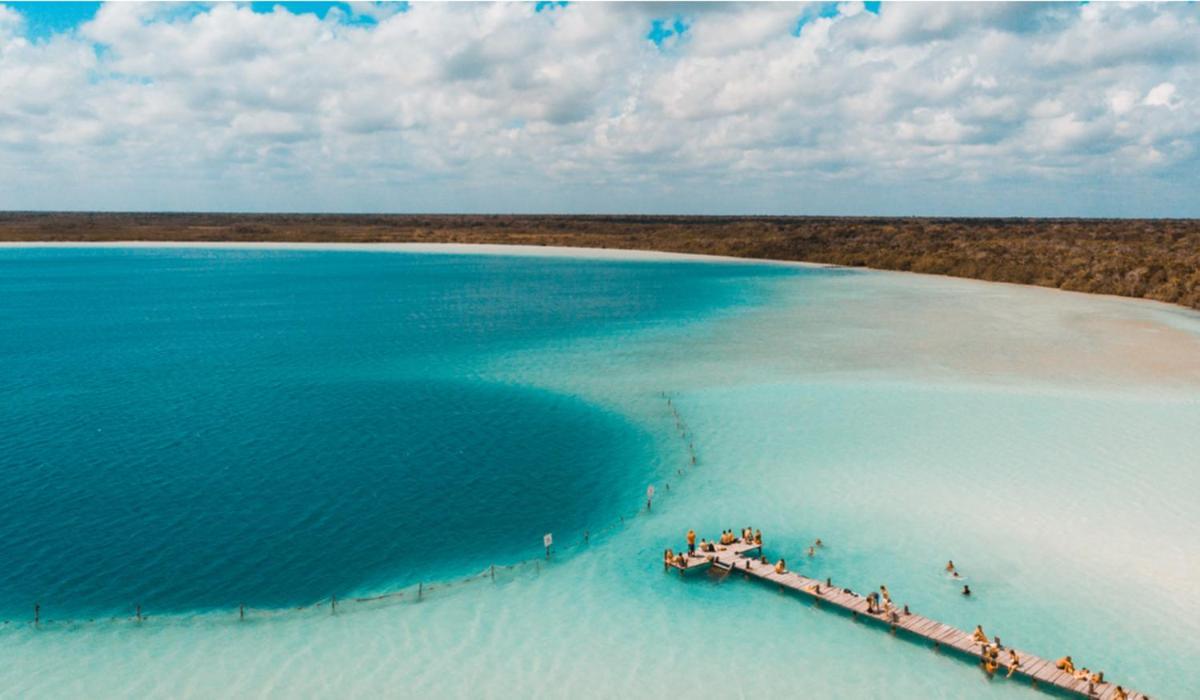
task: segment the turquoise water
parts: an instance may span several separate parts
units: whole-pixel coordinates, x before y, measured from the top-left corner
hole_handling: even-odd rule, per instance
[[[795,568],[863,590],[882,583],[916,610],[966,628],[979,622],[1007,642],[1048,657],[1065,653],[1157,697],[1191,697],[1199,685],[1200,617],[1191,612],[1200,559],[1195,455],[1200,453],[1196,316],[1152,305],[911,276],[714,263],[241,250],[0,250],[4,512],[0,601],[6,615],[27,620],[30,596],[76,616],[127,615],[134,599],[153,612],[150,621],[3,625],[0,691],[14,696],[365,695],[458,697],[827,694],[837,697],[1037,697],[1025,685],[984,677],[976,668],[741,580],[663,575],[657,556],[690,526],[706,533],[753,523]],[[452,579],[537,555],[547,529],[563,547],[553,560],[412,599],[283,613],[283,606]],[[660,393],[680,406],[699,459],[694,469]],[[964,600],[940,569],[947,557],[959,563],[977,594]],[[648,482],[659,488],[654,511],[634,517]],[[267,611],[239,624],[232,606],[243,600]],[[734,678],[696,672],[735,663],[750,659]],[[810,562],[801,553],[815,536],[829,544]],[[579,533],[616,523],[584,547]]]

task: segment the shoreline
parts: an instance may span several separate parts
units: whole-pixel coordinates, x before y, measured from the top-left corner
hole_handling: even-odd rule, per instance
[[[452,255],[483,255],[564,259],[570,258],[608,261],[721,263],[791,267],[803,269],[832,269],[921,278],[1058,293],[1084,298],[1103,299],[1150,305],[1200,321],[1200,311],[1182,304],[1117,294],[1077,291],[1042,285],[964,277],[954,275],[817,262],[639,249],[574,246],[490,243],[376,242],[224,241],[168,241],[124,240],[120,241],[0,241],[0,249],[57,249],[87,248],[277,250],[352,252],[416,253]]]

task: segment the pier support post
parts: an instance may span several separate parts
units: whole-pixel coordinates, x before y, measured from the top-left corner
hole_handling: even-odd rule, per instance
[[[142,622],[142,607],[139,603],[136,606],[136,619],[139,623]]]
[[[36,628],[40,623],[40,603],[35,602],[34,609],[34,624]]]
[[[495,578],[495,567],[493,563],[490,568],[490,577],[493,582],[494,582]]]
[[[244,622],[245,614],[245,607],[244,603],[239,605],[239,620]]]
[[[418,593],[418,600],[422,599],[423,593],[423,582],[419,582]]]
[[[336,610],[337,602],[336,595],[331,595],[331,614],[336,614]]]

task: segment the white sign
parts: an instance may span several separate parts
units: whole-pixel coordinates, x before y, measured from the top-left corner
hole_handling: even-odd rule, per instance
[[[546,533],[543,538],[544,546],[548,548],[552,546],[553,540],[552,533]]]
[[[653,485],[649,485],[646,492],[648,500],[652,499],[654,495],[655,491],[655,487]]]

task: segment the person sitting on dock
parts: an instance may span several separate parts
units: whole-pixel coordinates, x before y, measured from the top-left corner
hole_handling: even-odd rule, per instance
[[[1077,670],[1072,674],[1076,680],[1088,680],[1091,675],[1090,671],[1085,667]]]
[[[1009,658],[1009,671],[1007,675],[1010,678],[1019,668],[1021,664],[1020,659],[1015,650],[1008,648]]]
[[[677,567],[683,568],[687,568],[688,563],[687,559],[682,552],[677,554],[675,558],[675,563]]]
[[[1002,649],[1004,648],[999,637],[994,635],[993,640],[993,645],[998,649]]]
[[[762,544],[762,535],[761,530],[755,530],[754,539],[754,544],[761,546]]]
[[[990,657],[985,656],[981,661],[983,668],[989,677],[995,674],[998,667],[998,665],[995,660]]]
[[[989,640],[987,636],[984,632],[981,625],[977,625],[972,636],[974,641],[979,642],[982,644],[987,644]]]
[[[664,553],[664,570],[668,569],[673,562],[674,558],[674,554],[670,548],[667,548]]]
[[[1111,695],[1112,700],[1128,700],[1128,696],[1127,692],[1122,688],[1124,687],[1118,685],[1114,690],[1112,696]]]
[[[1091,677],[1091,682],[1099,684],[1104,683],[1104,675],[1103,671],[1098,671],[1093,673]]]
[[[710,541],[701,540],[701,547],[702,551],[709,552],[711,553],[716,551],[714,543]]]
[[[1075,668],[1071,656],[1067,655],[1060,659],[1055,664],[1056,668],[1064,671],[1069,674],[1074,674]]]
[[[775,572],[778,574],[783,574],[787,572],[785,560],[781,558],[775,566]]]
[[[694,553],[695,549],[696,539],[696,534],[694,529],[690,529],[687,533],[687,538],[688,548],[689,554]]]

